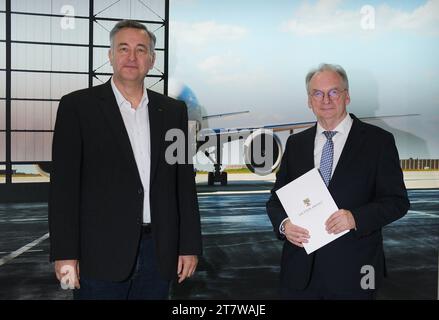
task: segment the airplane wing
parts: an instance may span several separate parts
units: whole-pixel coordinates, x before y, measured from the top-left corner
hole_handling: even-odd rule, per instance
[[[314,119],[313,121],[295,122],[280,124],[265,125],[252,127],[225,128],[212,128],[204,129],[199,132],[202,137],[217,136],[225,136],[223,135],[229,136],[232,141],[240,137],[245,138],[253,132],[257,130],[270,130],[273,132],[291,131],[296,129],[300,129],[307,128],[313,126],[316,122]],[[377,116],[359,117],[360,120],[365,121],[370,121],[383,119],[404,117],[419,116],[419,114],[403,114],[401,115],[385,115]]]
[[[247,110],[247,111],[232,112],[228,113],[224,113],[211,115],[203,116],[202,119],[204,120],[214,118],[218,118],[230,116],[234,116],[235,115],[248,113],[251,112]]]

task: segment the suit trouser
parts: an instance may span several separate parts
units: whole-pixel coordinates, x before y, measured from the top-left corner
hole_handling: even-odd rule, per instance
[[[325,265],[319,259],[318,253],[315,253],[314,262],[310,281],[308,285],[305,289],[301,290],[288,288],[285,284],[281,283],[280,290],[281,299],[296,300],[370,300],[375,299],[376,290],[358,290],[350,292],[341,291],[339,288],[331,288],[326,285],[326,277],[329,277],[328,273],[325,269]]]
[[[143,233],[140,241],[136,264],[132,273],[128,280],[121,282],[116,282],[99,280],[80,277],[80,289],[74,290],[74,300],[81,300],[147,300],[168,299],[170,282],[162,279],[157,267],[154,246],[154,242],[151,233]]]

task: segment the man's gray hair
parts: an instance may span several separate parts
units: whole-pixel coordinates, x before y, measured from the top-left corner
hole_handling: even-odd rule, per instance
[[[151,54],[153,54],[155,50],[156,38],[154,34],[150,31],[148,30],[146,26],[136,21],[132,20],[121,20],[114,26],[110,32],[109,36],[110,40],[111,48],[114,49],[113,47],[114,43],[113,43],[115,35],[122,29],[127,28],[131,28],[143,30],[148,34],[150,41],[150,47],[149,49]]]
[[[341,66],[336,64],[332,64],[322,63],[317,68],[310,70],[306,76],[306,88],[308,93],[310,93],[310,91],[309,84],[313,76],[317,73],[319,73],[325,71],[331,71],[335,72],[341,76],[344,86],[347,91],[349,91],[349,85],[348,78],[346,72]]]

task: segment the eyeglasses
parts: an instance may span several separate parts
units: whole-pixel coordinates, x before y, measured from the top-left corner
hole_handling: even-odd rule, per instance
[[[331,90],[327,92],[328,99],[332,100],[333,101],[338,100],[343,92],[347,90],[345,89],[341,90],[337,89],[331,89]],[[315,90],[310,94],[313,99],[319,102],[321,102],[324,100],[325,94],[324,92],[319,90]]]

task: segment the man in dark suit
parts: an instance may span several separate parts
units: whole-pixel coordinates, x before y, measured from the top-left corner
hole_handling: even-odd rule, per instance
[[[75,299],[164,299],[168,297],[170,281],[177,278],[179,283],[194,274],[201,251],[201,239],[200,222],[192,162],[173,164],[165,158],[165,151],[171,142],[165,141],[165,133],[172,129],[181,129],[187,139],[187,110],[185,104],[144,88],[144,78],[153,66],[155,59],[155,36],[142,24],[129,20],[118,22],[110,33],[111,48],[109,52],[109,58],[114,71],[112,78],[105,84],[71,93],[61,98],[54,132],[49,217],[51,248],[50,253],[59,280],[77,288],[74,292]]]
[[[313,127],[289,137],[271,197],[267,203],[267,211],[275,231],[280,239],[285,239],[282,256],[280,285],[282,298],[293,299],[372,299],[385,272],[385,265],[383,248],[382,227],[404,216],[410,207],[399,161],[399,157],[392,134],[377,127],[361,122],[352,114],[347,114],[346,107],[350,101],[348,79],[345,71],[338,65],[322,64],[306,76],[309,106],[317,118],[317,123]],[[337,205],[340,209],[331,215],[326,222],[326,231],[335,234],[348,230],[349,232],[309,255],[304,250],[303,245],[313,235],[289,219],[278,198],[275,191],[315,167],[319,168],[321,175]]]

